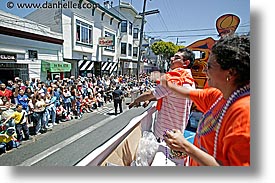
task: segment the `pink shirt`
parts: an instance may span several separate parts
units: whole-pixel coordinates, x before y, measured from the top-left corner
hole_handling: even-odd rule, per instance
[[[164,87],[160,85],[157,85],[157,86],[153,92],[153,95],[158,99],[163,98],[161,110],[159,111],[158,112],[157,116],[157,120],[154,125],[154,133],[157,138],[159,137],[159,138],[163,139],[163,135],[166,129],[178,129],[184,132],[184,130],[187,125],[191,108],[192,104],[192,102],[190,99],[181,97],[177,95],[167,88]],[[186,87],[191,87],[190,85],[186,84],[182,85]]]

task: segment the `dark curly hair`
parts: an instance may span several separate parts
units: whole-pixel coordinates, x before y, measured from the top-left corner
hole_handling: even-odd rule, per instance
[[[239,87],[250,83],[250,37],[244,35],[240,36],[236,35],[230,35],[232,36],[227,36],[222,38],[215,43],[211,50],[212,54],[216,57],[217,63],[219,63],[222,69],[225,70],[232,69],[236,71],[237,77],[235,81],[235,84],[239,86]]]
[[[192,52],[193,51],[187,48],[181,48],[177,51],[183,53],[183,56],[185,59],[190,61],[190,63],[187,68],[190,68],[188,69],[192,68],[193,65],[195,60],[195,54]]]

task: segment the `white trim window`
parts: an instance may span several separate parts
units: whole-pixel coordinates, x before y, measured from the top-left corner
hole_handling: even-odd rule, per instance
[[[138,28],[134,28],[133,31],[133,38],[138,39],[139,28],[138,30]]]
[[[113,44],[113,45],[105,47],[105,49],[103,50],[115,52],[115,42],[113,41]],[[115,39],[115,34],[113,34],[107,31],[105,31],[105,37],[113,37],[113,39],[114,40],[115,40],[114,37]]]
[[[132,35],[133,27],[133,25],[130,21],[129,23],[129,35]]]
[[[79,21],[81,20],[76,20],[76,42],[77,44],[92,45],[93,41],[92,43],[92,37],[93,37],[92,35],[93,29],[92,25],[90,25],[86,23]]]
[[[133,57],[138,57],[138,47],[133,47]]]
[[[127,20],[122,20],[121,23],[121,32],[127,32]]]
[[[128,44],[128,56],[132,56],[132,44]]]
[[[121,45],[121,55],[125,55],[126,56],[127,43],[122,42]]]

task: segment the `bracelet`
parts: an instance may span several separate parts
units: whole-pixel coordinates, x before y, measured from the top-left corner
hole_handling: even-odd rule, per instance
[[[176,159],[183,159],[187,157],[188,156],[187,153],[178,151],[175,151],[171,149],[170,154],[171,158]]]

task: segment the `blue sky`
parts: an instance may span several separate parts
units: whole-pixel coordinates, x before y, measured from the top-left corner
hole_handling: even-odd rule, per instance
[[[171,41],[176,43],[177,39],[181,44],[186,46],[197,40],[211,36],[215,39],[218,39],[215,27],[215,22],[218,17],[224,14],[229,13],[235,14],[239,16],[241,20],[240,24],[237,30],[240,33],[246,33],[250,31],[250,0],[147,0],[146,7],[146,11],[157,9],[161,12],[159,14],[149,15],[146,18],[147,22],[145,26],[145,33],[149,36],[162,39],[166,41]],[[4,11],[23,17],[35,9],[19,9],[15,8],[11,9],[7,9],[7,2],[19,3],[33,3],[31,2],[42,3],[46,0],[0,0],[0,9]],[[123,1],[132,3],[138,12],[142,11],[143,4],[144,0],[123,0]],[[114,6],[118,4],[119,0],[113,0],[113,4]],[[95,0],[102,5],[104,0]],[[206,31],[199,31],[202,29],[211,29]]]

